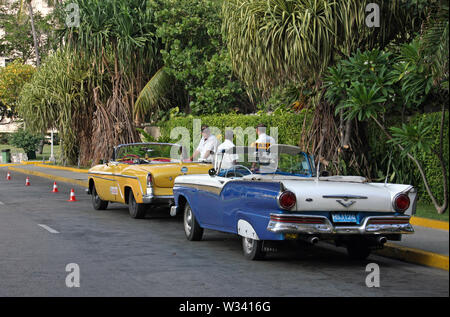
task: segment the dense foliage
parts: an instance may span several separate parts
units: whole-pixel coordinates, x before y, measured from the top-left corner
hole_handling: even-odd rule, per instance
[[[19,96],[25,83],[29,82],[36,68],[30,65],[24,65],[20,60],[16,60],[5,67],[0,69],[0,122],[5,117],[13,118],[16,114]]]
[[[224,113],[234,109],[244,111],[253,110],[249,104],[245,92],[240,83],[233,75],[228,51],[222,40],[221,28],[220,1],[200,0],[166,0],[152,2],[151,8],[155,13],[156,33],[158,40],[162,43],[160,53],[164,66],[160,74],[152,80],[148,88],[151,92],[143,92],[149,94],[142,103],[138,99],[137,106],[137,112],[141,115],[153,114],[153,117],[163,118],[164,116],[161,112],[176,105],[186,113],[201,114]],[[156,97],[154,91],[158,92]]]

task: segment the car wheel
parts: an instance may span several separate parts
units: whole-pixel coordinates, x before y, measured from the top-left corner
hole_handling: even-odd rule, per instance
[[[187,202],[186,203],[186,204],[184,212],[184,227],[186,236],[189,241],[200,241],[202,238],[204,229],[200,227],[200,226],[197,221],[191,208]]]
[[[134,195],[132,191],[130,189],[129,194],[129,198],[128,202],[129,208],[129,213],[132,218],[137,219],[141,219],[145,217],[146,209],[146,208],[145,204],[137,203],[134,197]]]
[[[247,259],[252,260],[263,260],[266,254],[263,250],[263,241],[250,238],[242,237],[242,243],[244,255]]]
[[[108,201],[105,201],[101,199],[96,191],[95,185],[93,185],[92,191],[92,195],[91,199],[92,199],[93,208],[96,210],[104,210],[106,209],[108,205]]]
[[[370,255],[371,251],[371,250],[368,244],[364,241],[357,240],[351,242],[347,244],[347,252],[350,258],[356,260],[364,260]]]

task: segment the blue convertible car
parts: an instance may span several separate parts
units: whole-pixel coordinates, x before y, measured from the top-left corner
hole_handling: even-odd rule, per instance
[[[303,152],[298,147],[285,145],[273,145],[267,149],[259,149],[252,147],[236,147],[219,154],[214,167],[208,175],[182,175],[175,178],[174,191],[175,205],[171,210],[171,214],[184,213],[184,228],[188,240],[198,240],[202,238],[204,228],[241,235],[244,254],[249,259],[262,259],[268,250],[266,241],[303,240],[313,244],[320,240],[334,240],[336,244],[346,246],[350,256],[359,259],[366,258],[374,248],[381,248],[387,240],[400,240],[402,234],[409,234],[415,232],[409,221],[411,216],[415,211],[416,191],[413,186],[387,183],[370,183],[366,178],[357,176],[318,176],[313,157]],[[234,163],[226,169],[222,168],[222,162],[228,154],[226,161]]]

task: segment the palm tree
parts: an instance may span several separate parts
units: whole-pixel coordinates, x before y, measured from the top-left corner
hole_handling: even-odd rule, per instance
[[[306,79],[316,81],[325,70],[340,56],[348,56],[357,48],[365,48],[382,47],[392,39],[406,33],[413,28],[413,16],[404,6],[405,0],[395,1],[388,0],[378,1],[383,20],[380,28],[368,28],[365,24],[366,13],[365,8],[366,1],[358,0],[232,0],[224,2],[223,9],[224,21],[223,28],[232,60],[234,70],[253,92],[266,91],[284,82],[291,81],[300,82]]]

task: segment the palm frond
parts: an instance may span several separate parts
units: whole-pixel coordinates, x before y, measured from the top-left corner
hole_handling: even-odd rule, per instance
[[[158,70],[140,92],[135,104],[134,109],[135,116],[143,118],[148,114],[156,111],[168,105],[168,101],[166,97],[172,86],[174,79],[164,70],[164,66]]]

